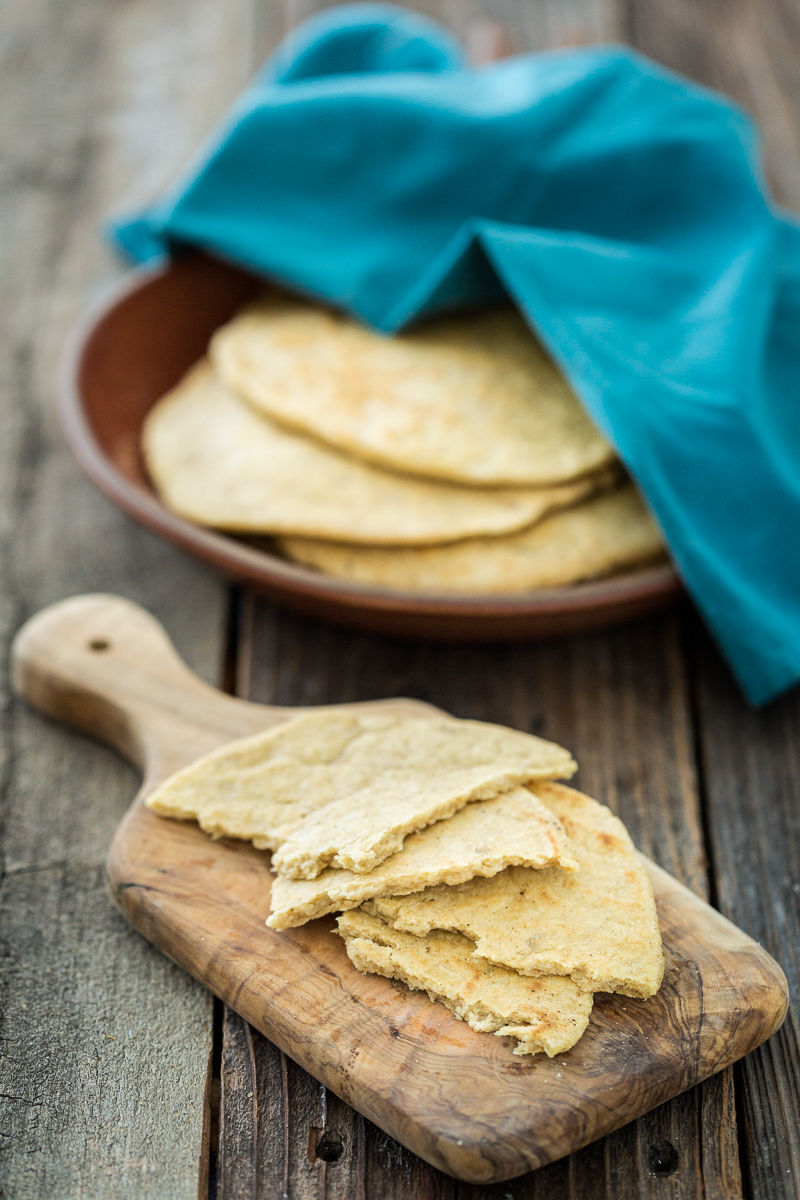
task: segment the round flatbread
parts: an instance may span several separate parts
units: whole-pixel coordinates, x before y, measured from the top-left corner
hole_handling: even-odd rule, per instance
[[[215,334],[209,351],[220,378],[260,410],[289,427],[308,433],[359,458],[413,474],[481,486],[542,486],[569,481],[604,466],[614,459],[612,447],[594,426],[564,378],[515,309],[501,309],[436,320],[394,337],[379,334],[341,315],[296,302],[272,299],[247,309]]]
[[[279,547],[289,558],[348,581],[403,590],[475,593],[512,593],[564,585],[603,576],[662,558],[665,552],[660,533],[632,484],[596,497],[567,510],[555,513],[527,530],[499,537],[480,537],[453,544],[431,547],[385,549],[296,538],[280,538]]]
[[[566,484],[534,489],[476,489],[393,474],[280,427],[252,408],[217,380],[208,362],[197,365],[149,414],[143,429],[143,449],[147,467],[159,493],[171,509],[200,524],[236,532],[296,534],[378,545],[428,545],[486,533],[502,533],[529,525],[556,508],[569,505],[614,481],[614,467]]]

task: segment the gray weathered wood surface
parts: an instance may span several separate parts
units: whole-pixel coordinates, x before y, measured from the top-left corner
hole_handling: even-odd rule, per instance
[[[12,3],[3,5],[0,137],[2,141],[2,262],[0,270],[0,371],[2,375],[2,437],[0,441],[0,615],[5,640],[28,615],[55,598],[91,589],[118,591],[141,600],[169,625],[190,662],[210,679],[218,677],[225,641],[228,599],[221,582],[126,520],[88,486],[65,448],[52,411],[56,359],[71,325],[120,269],[96,237],[99,224],[111,207],[166,182],[244,81],[250,68],[251,16],[245,4],[139,2],[117,6],[97,1]],[[133,933],[111,909],[104,892],[103,865],[109,840],[130,799],[135,777],[113,754],[46,722],[9,698],[4,656],[2,734],[2,883],[0,887],[2,1049],[0,1194],[6,1197],[195,1198],[203,1165],[204,1100],[212,1046],[212,1001],[203,991]]]
[[[567,1057],[512,1065],[507,1047],[475,1033],[444,1009],[379,977],[355,971],[329,920],[279,934],[265,927],[273,881],[265,855],[243,844],[212,843],[193,822],[164,822],[137,800],[125,816],[109,850],[105,869],[115,904],[137,930],[323,1084],[440,1171],[474,1182],[511,1179],[578,1149],[740,1059],[782,1025],[787,1010],[786,976],[763,948],[648,859],[666,948],[665,978],[659,995],[643,1007],[613,996],[599,999],[586,1038]],[[209,686],[181,662],[162,627],[144,608],[118,596],[92,593],[48,605],[24,625],[11,647],[16,692],[45,714],[108,741],[143,771],[148,792],[208,751],[312,709],[251,703]],[[222,1104],[224,1161],[218,1175],[241,1163],[242,1136],[275,1130],[263,1120],[276,1090],[233,1088],[241,1058],[232,1039],[225,1047]],[[330,711],[442,712],[417,700],[388,698],[327,706]],[[314,1158],[326,1164],[342,1159],[348,1140],[332,1133],[326,1115],[311,1144]],[[256,1096],[256,1121],[240,1102]],[[341,1186],[349,1173],[342,1166],[333,1179]],[[354,1187],[360,1180],[357,1160],[351,1163]]]
[[[226,677],[242,696],[290,704],[411,694],[452,710],[543,732],[571,746],[582,764],[580,784],[619,811],[641,847],[765,944],[787,970],[795,1004],[800,1000],[800,700],[792,695],[757,715],[748,712],[710,642],[689,610],[608,633],[543,645],[486,649],[412,645],[338,632],[229,593],[218,580],[118,515],[80,476],[54,427],[52,396],[56,356],[68,328],[120,270],[96,238],[106,213],[148,199],[170,179],[281,33],[320,6],[317,0],[70,0],[4,0],[2,7],[0,329],[3,437],[0,441],[0,622],[5,641],[30,613],[59,596],[103,588],[136,598],[162,619],[187,659],[208,679]],[[743,1064],[570,1158],[520,1180],[486,1189],[456,1183],[426,1166],[313,1081],[229,1011],[213,1030],[209,997],[126,928],[106,903],[101,866],[112,831],[133,791],[133,775],[113,755],[11,703],[3,676],[2,774],[0,1197],[192,1197],[206,1194],[209,1165],[217,1197],[304,1200],[583,1200],[795,1197],[800,1169],[797,1018]],[[767,169],[779,200],[800,210],[800,0],[432,0],[416,6],[448,22],[480,58],[508,45],[520,50],[621,38],[677,69],[731,93],[751,108],[765,127]]]

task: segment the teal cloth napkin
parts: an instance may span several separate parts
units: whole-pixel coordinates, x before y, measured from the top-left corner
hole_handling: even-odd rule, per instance
[[[771,204],[761,175],[757,140],[748,118],[731,103],[622,47],[598,48],[520,56],[479,68],[464,67],[457,44],[433,22],[390,5],[358,4],[332,9],[295,30],[241,97],[185,175],[159,204],[114,228],[116,243],[132,260],[151,263],[186,245],[197,245],[348,310],[383,331],[393,331],[422,314],[511,296],[562,367],[590,414],[613,443],[650,503],[679,570],[752,703],[763,703],[800,679],[800,228]]]

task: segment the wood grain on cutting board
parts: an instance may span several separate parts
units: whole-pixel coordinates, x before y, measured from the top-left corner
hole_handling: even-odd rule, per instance
[[[643,1003],[619,996],[598,996],[588,1031],[568,1055],[520,1062],[504,1039],[477,1034],[443,1007],[380,977],[360,975],[349,961],[329,917],[281,934],[266,928],[270,887],[269,855],[241,842],[210,840],[194,823],[163,820],[142,806],[142,796],[171,772],[218,745],[285,719],[296,710],[256,705],[227,696],[197,680],[178,658],[157,622],[136,606],[117,597],[85,596],[57,604],[28,623],[16,641],[14,669],[18,690],[46,712],[108,739],[146,770],[144,789],[117,831],[108,859],[109,886],[119,907],[135,927],[325,1085],[428,1162],[462,1180],[486,1183],[511,1177],[570,1153],[728,1065],[768,1038],[785,1017],[785,983],[781,970],[764,949],[649,861],[668,964],[659,995]],[[385,707],[425,711],[415,700],[366,702]]]

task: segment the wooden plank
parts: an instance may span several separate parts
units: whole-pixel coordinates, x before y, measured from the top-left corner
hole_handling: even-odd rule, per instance
[[[693,622],[694,670],[697,675],[697,706],[712,860],[718,906],[783,960],[795,1008],[800,1000],[800,922],[797,908],[799,845],[796,818],[800,771],[797,753],[800,704],[796,692],[759,713],[750,712],[706,634]],[[659,5],[629,0],[629,33],[635,44],[663,62],[733,96],[750,110],[762,129],[767,172],[778,201],[800,210],[800,33],[796,5],[767,0],[752,5],[740,0],[724,5],[675,0]],[[796,1026],[790,1021],[768,1045],[750,1057],[739,1067],[742,1147],[749,1189],[755,1198],[796,1196],[800,1174],[800,1112],[797,1104],[800,1055]]]
[[[352,1178],[361,1179],[364,1167],[364,1119],[319,1084],[309,1088],[307,1074],[229,1008],[225,1012],[221,1105],[225,1115],[224,1134],[220,1142],[218,1200],[253,1200],[284,1196],[322,1195],[343,1200],[363,1200],[363,1188],[354,1192],[347,1191]],[[298,1139],[298,1131],[307,1136]]]
[[[223,11],[210,0],[134,0],[120,7],[90,0],[63,5],[12,2],[4,5],[4,67],[0,77],[1,134],[5,167],[0,198],[4,228],[0,297],[3,438],[0,444],[0,620],[5,641],[25,616],[53,598],[99,587],[142,599],[168,623],[187,659],[208,679],[219,673],[226,618],[226,590],[212,576],[122,517],[83,479],[64,446],[51,407],[55,363],[67,330],[98,290],[121,271],[97,237],[108,208],[142,197],[171,177],[245,79],[252,33],[249,0],[238,0]],[[0,1176],[7,1197],[195,1197],[202,1180],[205,1094],[211,1045],[211,1006],[206,994],[131,931],[107,904],[102,867],[108,843],[135,787],[134,774],[104,749],[65,732],[9,700],[3,677],[4,798],[2,908],[3,1063]]]
[[[518,675],[524,682],[525,707],[511,706],[499,719],[514,725],[521,722],[570,747],[580,765],[577,785],[607,804],[623,818],[637,846],[701,896],[708,897],[708,885],[694,757],[692,723],[679,616],[668,615],[593,636],[519,649],[496,667],[499,678]],[[741,1195],[732,1071],[727,1071],[605,1139],[602,1160],[596,1146],[571,1157],[568,1172],[557,1165],[539,1173],[536,1196],[581,1198],[599,1194],[601,1177],[609,1195],[659,1197],[667,1186],[676,1197],[734,1197]]]
[[[570,1055],[512,1064],[507,1046],[472,1031],[441,1007],[384,979],[355,971],[329,921],[279,934],[265,927],[272,881],[267,855],[240,843],[212,842],[192,822],[164,821],[145,808],[141,798],[179,768],[234,738],[286,721],[297,710],[249,703],[207,686],[180,661],[159,623],[136,604],[103,594],[73,598],[49,607],[27,622],[13,644],[14,683],[19,692],[47,714],[83,729],[94,729],[145,769],[146,787],[118,830],[108,856],[108,880],[116,903],[142,933],[338,1094],[436,1165],[470,1181],[514,1177],[528,1166],[547,1163],[746,1054],[785,1016],[783,975],[764,951],[667,874],[644,859],[655,889],[667,959],[662,991],[643,1006],[618,996],[598,998],[588,1033]],[[308,1162],[341,1166],[332,1183],[363,1166],[358,1139],[347,1140],[326,1120],[324,1093],[321,1114],[314,1105],[303,1116],[310,1133],[295,1187],[288,1158],[290,1192],[308,1180]],[[438,712],[418,701],[392,699],[335,706],[335,710],[404,713],[430,720]]]
[[[477,647],[406,643],[348,633],[299,619],[245,597],[240,622],[239,694],[284,705],[313,704],[399,694],[427,700],[462,716],[494,720],[560,740],[573,749],[581,765],[580,784],[619,811],[644,849],[702,895],[706,886],[695,775],[689,702],[678,617],[666,616],[609,633],[540,645]],[[459,1200],[487,1200],[503,1196],[589,1199],[600,1195],[661,1196],[728,1198],[741,1195],[730,1073],[725,1073],[565,1161],[492,1189],[459,1184]],[[368,1153],[385,1135],[366,1124],[367,1174],[361,1174],[358,1155],[341,1169],[351,1193],[366,1187],[366,1196],[450,1196],[451,1181],[397,1146],[382,1173],[381,1159]],[[283,1143],[308,1144],[308,1106],[298,1097],[282,1134]],[[278,1059],[257,1080],[257,1093],[266,1105],[279,1080]],[[318,1179],[291,1182],[289,1197],[324,1196]],[[302,1084],[318,1106],[319,1084],[305,1076]],[[347,1138],[359,1138],[359,1118],[352,1114]],[[220,1137],[227,1136],[224,1111]]]
[[[586,747],[575,748],[583,765],[584,786],[619,810],[637,838],[644,838],[656,858],[703,895],[707,886],[681,647],[674,623],[667,623],[667,663],[661,655],[661,672],[650,671],[660,634],[651,632],[637,652],[615,653],[618,641],[601,638],[591,641],[595,662],[588,667],[579,648],[571,677],[574,695],[587,697],[582,717]],[[728,1071],[630,1128],[583,1152],[530,1178],[537,1195],[590,1197],[624,1173],[631,1195],[661,1195],[666,1186],[683,1196],[734,1197],[741,1194],[732,1075]],[[470,47],[474,58],[484,58],[487,43],[523,50],[615,39],[626,25],[615,4],[594,3],[518,5],[471,3],[426,6],[424,10],[448,20]],[[270,636],[247,628],[240,650],[240,694],[261,697],[273,693],[259,682],[254,691],[250,673],[254,659],[278,655],[273,617]],[[393,684],[394,672],[377,679],[373,662],[356,684],[358,696],[410,690]],[[313,0],[295,0],[281,24],[274,22],[267,33],[274,38],[318,7]],[[569,745],[575,722],[569,698],[561,700],[560,735]],[[514,669],[505,674],[490,666],[489,673],[536,695],[528,678]],[[598,744],[594,718],[601,704],[617,715],[605,724],[605,744]],[[376,1196],[403,1176],[396,1168],[369,1180]],[[297,661],[298,676],[283,678],[290,691],[308,689],[308,674]],[[515,722],[484,701],[468,714]],[[486,658],[466,684],[479,692],[486,686]],[[417,1177],[413,1194],[436,1185],[430,1168],[423,1168],[424,1183]],[[629,676],[608,687],[609,666]],[[625,771],[617,744],[621,734],[628,755]],[[646,713],[645,728],[624,718]],[[273,1084],[264,1076],[260,1094],[267,1094]],[[412,1158],[398,1147],[399,1160],[408,1164]],[[550,655],[550,681],[559,678]],[[352,642],[339,648],[352,659]],[[520,1181],[512,1194],[522,1196]],[[648,705],[639,705],[644,691]],[[350,1186],[362,1186],[354,1176]],[[410,658],[421,657],[418,647]]]
[[[164,822],[145,809],[140,798],[122,823],[109,853],[108,876],[114,898],[131,922],[172,959],[226,999],[234,996],[237,1010],[311,1071],[422,1153],[466,1178],[517,1173],[526,1162],[545,1162],[610,1125],[609,1115],[640,1112],[650,1096],[663,1096],[744,1053],[763,1037],[763,1022],[782,1017],[782,994],[775,968],[760,949],[667,875],[651,866],[668,955],[665,982],[660,995],[643,1008],[618,997],[598,1003],[588,1036],[567,1060],[510,1065],[507,1047],[474,1034],[442,1009],[351,967],[341,943],[318,923],[282,936],[264,928],[272,881],[266,856],[242,844],[211,843],[192,823]],[[295,710],[247,703],[209,687],[180,662],[160,625],[144,610],[119,597],[97,595],[74,598],[49,607],[25,624],[12,647],[16,690],[48,715],[99,733],[145,769],[148,790],[207,750],[286,719]],[[306,1158],[292,1161],[290,1139],[283,1139],[287,1189],[307,1183],[308,1164],[341,1165],[332,1183],[364,1168],[360,1142],[327,1121],[325,1092],[300,1115],[308,1132]],[[245,1137],[257,1177],[258,1107],[253,1104],[255,1065],[248,1064],[244,1086],[231,1075],[229,1124],[236,1106],[254,1111],[249,1130],[239,1111],[222,1157],[237,1167]],[[376,702],[383,708],[426,713],[428,707],[396,699]],[[551,1105],[553,1091],[574,1097],[571,1109]],[[609,1039],[617,1052],[608,1060]]]
[[[794,1012],[800,1011],[800,828],[797,821],[800,808],[800,699],[797,690],[758,713],[748,708],[710,639],[698,626],[695,630],[698,705],[711,851],[714,865],[718,907],[773,952],[787,973]],[[771,1041],[740,1064],[743,1147],[750,1186],[754,1200],[796,1196],[800,1177],[800,1046],[796,1020],[789,1020]]]

